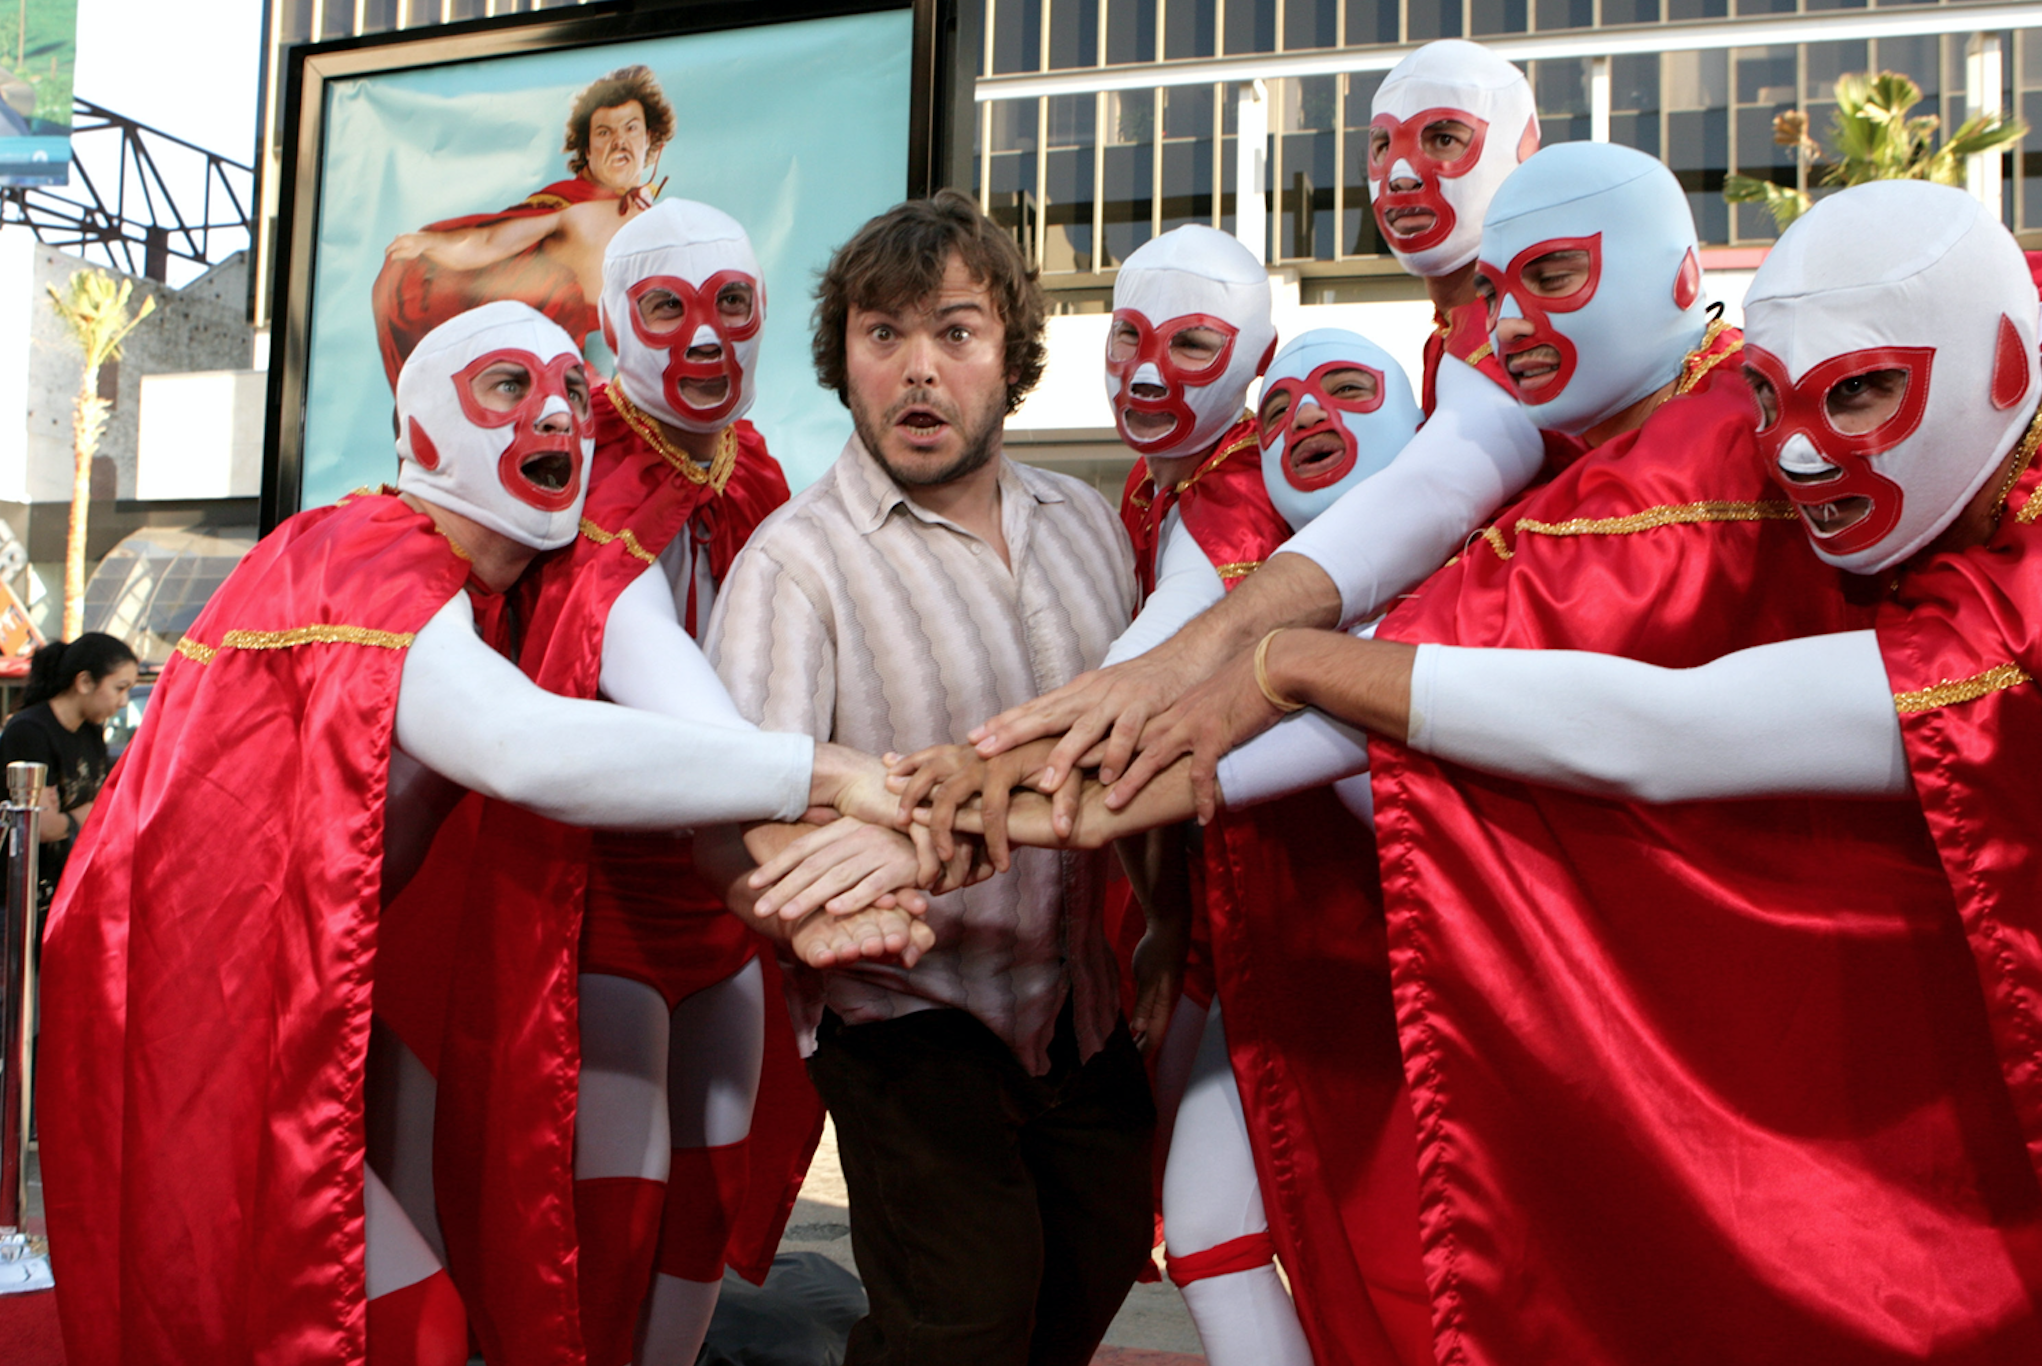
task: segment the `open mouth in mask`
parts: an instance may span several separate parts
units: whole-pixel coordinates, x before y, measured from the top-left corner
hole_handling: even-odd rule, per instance
[[[1339,432],[1328,425],[1301,438],[1293,438],[1285,450],[1286,471],[1294,484],[1302,488],[1315,487],[1337,473],[1347,456],[1347,445]]]
[[[536,452],[523,458],[518,465],[519,474],[528,482],[547,492],[560,492],[568,487],[574,472],[574,455],[564,450]]]

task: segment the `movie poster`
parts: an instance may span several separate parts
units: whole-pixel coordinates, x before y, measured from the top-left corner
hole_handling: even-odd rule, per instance
[[[77,0],[0,0],[0,186],[43,186],[68,184],[71,156],[73,85],[76,52]]]
[[[763,270],[766,311],[753,420],[798,490],[827,468],[850,434],[850,419],[835,395],[818,387],[808,352],[813,280],[837,244],[906,193],[912,11],[893,10],[692,35],[557,50],[334,80],[328,85],[307,361],[302,507],[314,507],[395,477],[390,375],[421,334],[474,299],[514,296],[534,305],[578,336],[594,368],[607,376],[612,360],[596,322],[602,247],[623,223],[657,199],[698,199],[733,215],[748,231]],[[627,73],[582,102],[572,152],[563,149],[579,96],[617,72]],[[660,147],[661,103],[671,110],[671,138]]]

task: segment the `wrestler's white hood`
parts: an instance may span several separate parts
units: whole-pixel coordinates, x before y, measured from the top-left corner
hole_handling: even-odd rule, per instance
[[[559,326],[525,304],[500,300],[460,314],[427,333],[405,362],[396,383],[398,488],[464,515],[524,545],[544,550],[567,545],[578,531],[594,440],[586,408],[587,387],[579,348]],[[488,406],[475,393],[475,382],[500,361],[517,368],[502,373],[496,391],[512,405],[502,412]]]
[[[1515,168],[1539,148],[1539,132],[1532,92],[1521,70],[1479,45],[1454,38],[1430,43],[1408,55],[1389,72],[1373,100],[1368,173],[1372,207],[1385,243],[1410,273],[1430,277],[1450,274],[1476,258],[1486,209],[1498,189]],[[1474,130],[1470,145],[1459,158],[1440,162],[1422,142],[1426,125],[1450,117]],[[1389,229],[1390,213],[1403,210],[1421,210],[1432,215],[1430,225],[1402,240]],[[1378,154],[1376,132],[1388,133],[1388,142]],[[1393,181],[1408,188],[1391,189]]]
[[[716,432],[745,414],[753,402],[759,339],[767,308],[762,276],[748,236],[734,218],[710,205],[684,200],[664,200],[623,226],[605,251],[601,303],[604,336],[617,358],[614,379],[634,405],[682,431]],[[639,302],[656,291],[670,297],[668,317],[648,323]],[[683,381],[710,382],[727,381],[722,395],[708,400],[683,388]]]
[[[1276,342],[1268,277],[1262,265],[1234,236],[1200,225],[1185,225],[1144,243],[1122,264],[1114,285],[1114,317],[1107,344],[1104,381],[1122,442],[1144,457],[1173,458],[1197,454],[1211,446],[1241,415],[1248,388],[1268,363]],[[1186,369],[1171,358],[1170,340],[1178,332],[1195,327],[1213,330],[1226,339],[1217,356],[1198,369]],[[1144,440],[1131,433],[1126,419],[1130,410],[1138,414],[1163,414],[1175,419],[1172,427]],[[1136,394],[1136,384],[1158,388],[1161,396]]]
[[[1746,365],[1762,383],[1759,446],[1771,474],[1799,508],[1819,557],[1850,572],[1875,573],[1915,554],[1946,529],[1992,475],[2035,415],[2042,385],[2038,371],[2037,299],[2025,259],[2010,234],[1966,193],[1950,187],[1912,180],[1873,182],[1829,196],[1788,229],[1757,272],[1746,298]],[[1897,408],[1869,431],[1843,432],[1856,376],[1899,370],[1906,380]]]
[[[1262,475],[1273,504],[1293,529],[1301,528],[1358,483],[1386,467],[1416,432],[1423,417],[1404,371],[1394,358],[1361,335],[1342,329],[1316,329],[1299,336],[1278,352],[1268,371],[1260,400],[1262,412],[1270,411],[1272,395],[1287,394],[1290,400],[1280,419],[1261,425]],[[1343,392],[1353,371],[1362,371],[1373,393],[1355,395]]]
[[[1613,143],[1566,143],[1541,150],[1509,177],[1490,205],[1483,229],[1479,273],[1493,294],[1490,324],[1498,357],[1508,370],[1513,355],[1544,345],[1555,347],[1561,359],[1557,373],[1541,386],[1526,388],[1513,378],[1512,387],[1538,428],[1574,434],[1585,432],[1676,378],[1687,354],[1702,342],[1707,325],[1695,231],[1685,195],[1670,171],[1653,157]],[[1526,269],[1544,255],[1563,250],[1586,250],[1590,264],[1586,281],[1565,297],[1543,297],[1527,284]],[[1506,318],[1524,318],[1535,324],[1531,336],[1505,344],[1496,339],[1495,326]]]

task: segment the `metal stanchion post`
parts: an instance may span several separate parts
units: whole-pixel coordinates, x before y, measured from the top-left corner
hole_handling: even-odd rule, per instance
[[[41,763],[17,762],[7,764],[7,802],[0,806],[0,828],[4,828],[8,867],[3,945],[0,949],[0,1259],[9,1260],[31,1252],[23,1235],[26,1212],[26,1162],[35,1003],[33,942],[37,891],[39,814],[47,772]]]

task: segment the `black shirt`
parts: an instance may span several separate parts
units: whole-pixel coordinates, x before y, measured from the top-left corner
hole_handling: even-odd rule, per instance
[[[75,731],[67,730],[56,718],[47,703],[37,703],[15,714],[0,732],[0,770],[7,763],[17,761],[42,762],[48,767],[48,782],[57,789],[59,809],[68,812],[95,800],[109,768],[103,727],[86,721]],[[74,828],[61,840],[40,845],[38,870],[43,903],[46,907],[77,835]]]

